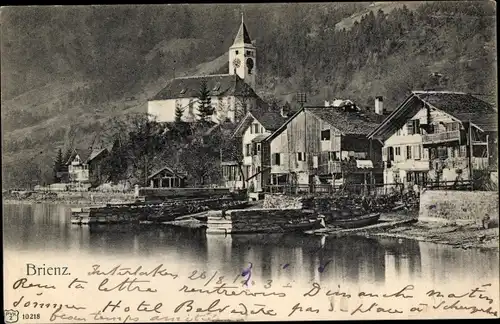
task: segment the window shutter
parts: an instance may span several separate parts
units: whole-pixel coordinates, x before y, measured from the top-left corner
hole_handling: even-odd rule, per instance
[[[413,149],[414,159],[421,159],[421,146],[419,145],[414,145]]]
[[[421,120],[417,119],[413,121],[415,122],[414,126],[414,132],[415,134],[419,134],[421,133],[420,130],[420,121]]]
[[[387,147],[383,147],[382,150],[382,161],[386,162],[388,159],[388,152],[387,154],[388,150]]]
[[[271,155],[271,161],[272,165],[276,165],[277,164],[276,161],[276,153],[275,153]]]
[[[409,120],[407,123],[407,131],[408,135],[410,135],[414,134],[413,129],[413,120]]]
[[[333,136],[332,151],[340,151],[341,149],[341,135],[339,134],[334,134]]]

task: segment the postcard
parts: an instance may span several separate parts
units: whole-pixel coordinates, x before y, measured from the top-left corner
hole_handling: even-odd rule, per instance
[[[489,1],[367,2],[80,6],[14,6],[1,8],[3,260],[4,323],[92,323],[426,319],[499,318],[499,287],[498,157],[496,53],[496,3]]]

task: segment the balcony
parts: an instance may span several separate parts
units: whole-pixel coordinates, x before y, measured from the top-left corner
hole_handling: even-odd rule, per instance
[[[424,145],[429,144],[434,144],[447,142],[458,141],[460,140],[461,136],[460,130],[456,130],[456,131],[443,132],[439,133],[429,134],[422,135],[422,141]]]

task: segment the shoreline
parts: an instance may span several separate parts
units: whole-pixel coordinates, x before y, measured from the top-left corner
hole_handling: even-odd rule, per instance
[[[422,242],[426,242],[451,246],[455,248],[460,248],[466,250],[471,248],[478,249],[496,251],[500,251],[499,244],[499,227],[486,229],[482,228],[478,225],[474,224],[459,225],[455,224],[445,224],[437,222],[425,222],[419,221],[410,226],[406,225],[400,226],[383,231],[373,231],[362,233],[366,236],[370,237],[389,237],[394,238],[409,239]]]
[[[484,229],[480,225],[473,223],[460,224],[435,221],[419,221],[417,213],[392,213],[384,214],[380,219],[386,222],[395,224],[392,226],[377,226],[344,231],[332,228],[328,228],[316,232],[315,235],[336,236],[351,236],[382,237],[408,239],[422,242],[426,242],[451,246],[456,248],[467,249],[471,248],[494,251],[500,251],[499,229],[498,224],[492,228]],[[8,204],[12,205],[21,204],[56,204],[79,205],[98,206],[104,203],[127,203],[134,202],[136,199],[109,199],[104,202],[96,201],[92,202],[88,199],[83,197],[51,197],[51,199],[10,198],[3,198],[3,204]]]

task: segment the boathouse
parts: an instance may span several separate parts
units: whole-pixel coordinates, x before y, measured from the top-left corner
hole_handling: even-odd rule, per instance
[[[165,166],[151,174],[148,178],[150,183],[150,187],[155,188],[181,188],[185,187],[186,177],[185,175],[174,171],[170,167]]]

